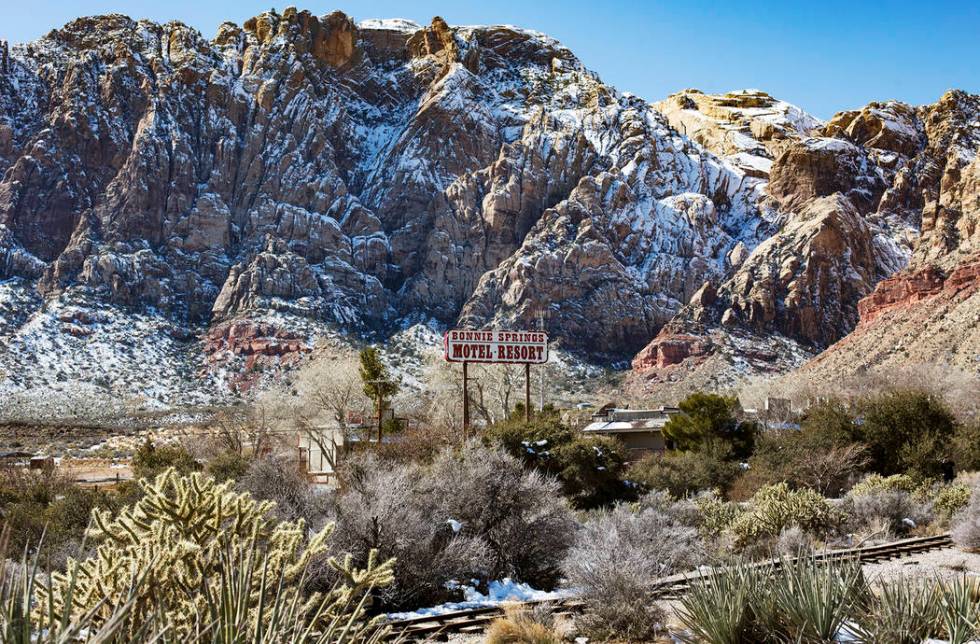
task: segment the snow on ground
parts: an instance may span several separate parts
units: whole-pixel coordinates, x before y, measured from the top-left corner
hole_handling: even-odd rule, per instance
[[[535,589],[527,584],[513,581],[509,577],[502,580],[496,580],[489,583],[488,592],[484,595],[471,586],[463,586],[464,601],[446,603],[431,607],[421,608],[415,611],[391,613],[386,616],[391,620],[399,620],[440,615],[456,611],[500,605],[509,602],[518,602],[555,600],[574,595],[574,591],[566,589],[548,592]]]

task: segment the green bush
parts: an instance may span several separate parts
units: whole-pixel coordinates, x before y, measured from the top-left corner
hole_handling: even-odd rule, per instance
[[[630,467],[628,474],[631,480],[635,481],[648,490],[665,490],[675,497],[680,498],[703,491],[716,489],[722,492],[726,492],[741,471],[739,464],[726,460],[727,453],[717,447],[710,447],[703,452],[670,452],[649,455]]]
[[[840,436],[834,436],[815,426],[812,422],[796,430],[776,430],[761,432],[756,440],[754,453],[748,462],[749,467],[740,478],[732,495],[735,499],[746,499],[763,486],[786,481],[792,488],[809,487],[826,496],[839,495],[849,487],[866,466],[868,461],[865,448],[861,444],[839,441]]]
[[[957,426],[954,436],[952,450],[955,467],[958,472],[975,471],[980,470],[980,420]]]
[[[951,478],[953,471],[952,448],[956,425],[953,415],[943,402],[930,394],[914,391],[896,391],[869,398],[859,404],[860,415],[858,432],[861,440],[868,447],[871,469],[883,475],[909,474],[920,479]]]
[[[157,445],[148,437],[135,452],[132,461],[132,467],[135,479],[151,479],[171,468],[175,469],[180,475],[186,475],[201,469],[201,465],[194,458],[182,445]]]
[[[577,433],[562,422],[556,411],[540,413],[529,422],[515,415],[505,421],[492,425],[485,434],[486,441],[499,446],[526,465],[559,478],[564,493],[578,509],[591,509],[612,504],[618,501],[636,499],[636,490],[623,480],[626,467],[625,449],[617,440],[607,437],[585,436]]]
[[[118,507],[117,495],[111,491],[99,488],[83,488],[64,476],[51,472],[0,469],[0,518],[8,534],[8,546],[14,553],[41,545],[43,563],[57,566],[64,562],[65,548],[80,543],[92,511],[96,507],[111,509]]]
[[[237,481],[245,475],[253,460],[235,451],[227,451],[221,453],[209,460],[205,468],[206,473],[213,477],[216,481],[221,482],[229,480]]]
[[[678,404],[682,413],[672,416],[665,425],[663,431],[664,437],[672,443],[675,448],[684,451],[702,451],[709,445],[721,442],[729,448],[733,458],[746,458],[751,454],[758,425],[749,421],[740,421],[735,417],[740,407],[737,398],[705,393],[696,393],[689,396]]]
[[[626,467],[625,452],[621,444],[611,437],[586,436],[577,438],[556,448],[555,455],[559,470],[557,475],[562,484],[564,493],[569,497],[575,507],[582,509],[591,509],[601,507],[620,500],[632,500],[636,498],[635,490],[626,484],[622,477]]]
[[[800,421],[800,428],[802,433],[812,436],[815,444],[822,443],[824,447],[841,446],[861,441],[861,434],[854,415],[844,402],[834,399],[818,402],[807,409]]]

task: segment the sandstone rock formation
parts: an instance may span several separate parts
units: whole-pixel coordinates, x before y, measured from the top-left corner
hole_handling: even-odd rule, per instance
[[[0,371],[8,374],[0,387],[20,391],[94,381],[93,371],[117,370],[119,378],[97,378],[108,393],[167,402],[222,390],[235,374],[295,360],[322,333],[380,339],[411,322],[524,327],[544,322],[555,341],[584,360],[620,364],[655,339],[634,361],[642,383],[710,367],[718,374],[791,367],[847,334],[858,321],[857,302],[905,264],[937,266],[945,283],[977,245],[976,97],[955,92],[922,109],[889,102],[839,114],[827,124],[755,89],[713,97],[690,89],[652,105],[606,85],[561,44],[543,34],[506,26],[456,27],[437,17],[426,27],[400,19],[356,23],[340,12],[319,16],[292,8],[222,25],[211,41],[179,22],[158,24],[117,15],[81,18],[31,44],[0,47]],[[133,387],[126,376],[145,367],[138,354],[118,348],[127,336],[169,366],[157,383]]]
[[[833,345],[803,371],[828,380],[879,365],[940,360],[976,371],[979,311],[975,297],[976,223],[980,210],[976,178],[977,152],[980,147],[979,97],[950,91],[934,105],[916,108],[897,103],[872,104],[862,110],[838,114],[812,136],[790,142],[774,162],[766,192],[781,211],[791,213],[777,233],[757,246],[725,282],[710,285],[712,297],[692,300],[634,360],[634,385],[641,391],[681,380],[699,384],[730,385],[748,374],[784,372]]]

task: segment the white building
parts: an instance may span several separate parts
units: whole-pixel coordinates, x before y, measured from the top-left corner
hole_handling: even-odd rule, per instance
[[[599,410],[592,416],[592,422],[582,430],[586,434],[611,436],[621,441],[626,446],[630,458],[638,458],[647,453],[665,451],[668,447],[662,429],[671,416],[680,412],[679,408],[662,406],[656,409],[637,410],[616,408],[608,404]]]

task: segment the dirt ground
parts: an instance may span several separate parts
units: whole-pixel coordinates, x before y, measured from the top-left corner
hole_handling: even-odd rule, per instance
[[[964,574],[971,576],[980,576],[980,553],[970,553],[954,548],[946,548],[917,554],[897,560],[864,565],[864,572],[869,582],[882,581],[890,581],[920,577],[952,579]]]

